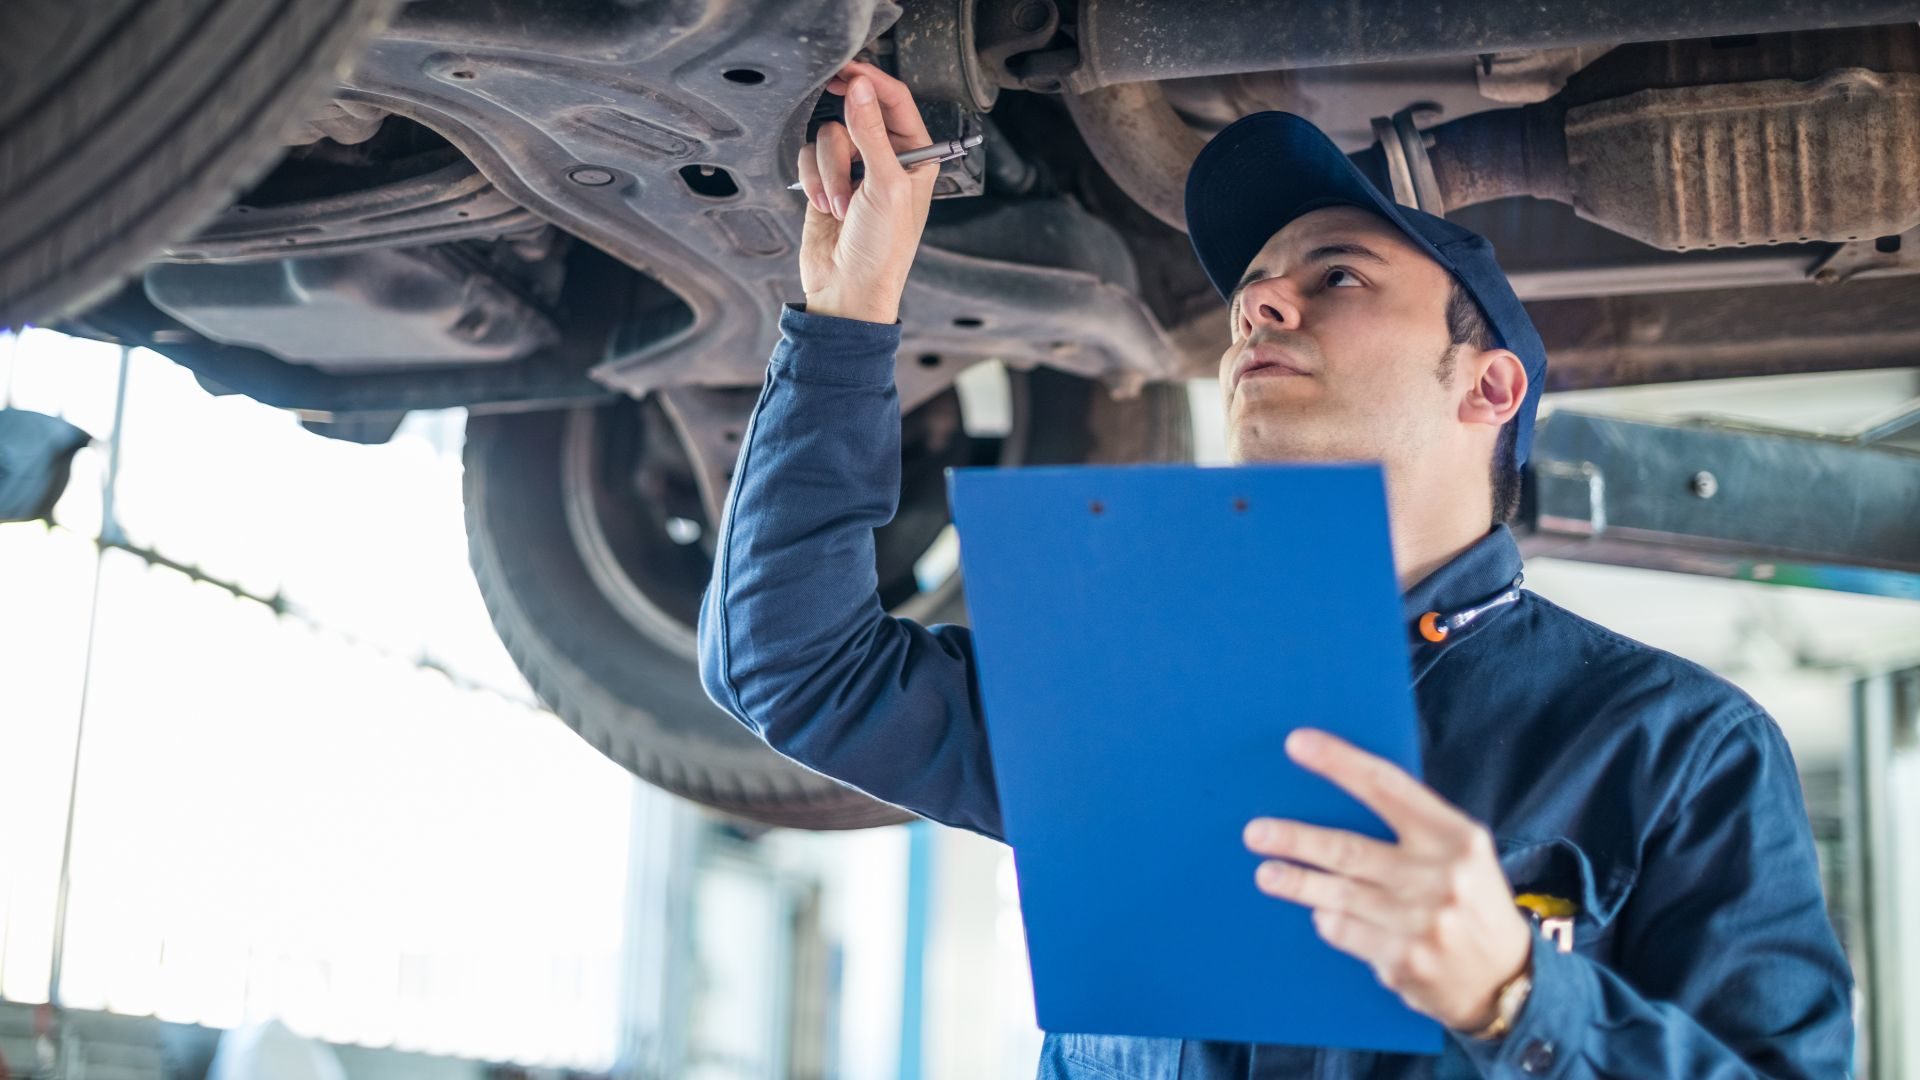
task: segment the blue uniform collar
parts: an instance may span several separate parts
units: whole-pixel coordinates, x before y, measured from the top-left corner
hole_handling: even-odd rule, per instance
[[[1460,554],[1414,586],[1403,596],[1403,607],[1414,652],[1416,679],[1441,651],[1476,632],[1510,607],[1509,594],[1516,591],[1524,566],[1516,541],[1506,525],[1498,525]],[[1435,642],[1430,633],[1423,633],[1423,619],[1429,631],[1445,633],[1442,640]]]

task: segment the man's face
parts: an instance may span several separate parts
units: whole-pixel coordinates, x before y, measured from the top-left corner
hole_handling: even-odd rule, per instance
[[[1233,341],[1221,359],[1220,373],[1230,453],[1235,462],[1346,460],[1394,462],[1450,442],[1457,431],[1459,373],[1450,373],[1446,309],[1451,289],[1451,276],[1382,217],[1355,207],[1330,207],[1304,214],[1271,237],[1254,259],[1230,303]]]

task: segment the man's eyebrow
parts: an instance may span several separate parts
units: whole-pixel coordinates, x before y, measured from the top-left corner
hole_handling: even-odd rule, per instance
[[[1385,266],[1389,261],[1373,250],[1355,242],[1334,242],[1314,248],[1303,261],[1307,263],[1322,261],[1329,258],[1347,257],[1368,260]]]
[[[1310,264],[1340,257],[1360,259],[1387,266],[1389,260],[1364,245],[1347,241],[1341,241],[1321,245],[1308,252],[1301,263]],[[1248,285],[1270,276],[1271,272],[1263,268],[1254,268],[1247,271],[1229,295],[1228,300],[1229,310],[1233,309],[1241,293]]]

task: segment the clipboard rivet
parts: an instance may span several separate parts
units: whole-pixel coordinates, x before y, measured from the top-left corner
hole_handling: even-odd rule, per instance
[[[1104,504],[1099,500],[1093,500],[1090,504],[1090,510],[1093,515],[1101,515],[1104,511]]]

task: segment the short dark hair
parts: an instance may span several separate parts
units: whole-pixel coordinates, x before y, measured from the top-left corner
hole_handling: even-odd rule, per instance
[[[1513,460],[1518,426],[1512,419],[1503,426],[1497,439],[1490,467],[1492,498],[1492,523],[1496,525],[1510,523],[1518,513],[1521,494],[1521,476]],[[1457,279],[1453,279],[1446,311],[1449,340],[1455,346],[1465,345],[1480,351],[1492,347],[1495,339],[1489,322],[1470,293]],[[1453,353],[1451,349],[1442,367],[1442,379],[1450,382]]]

